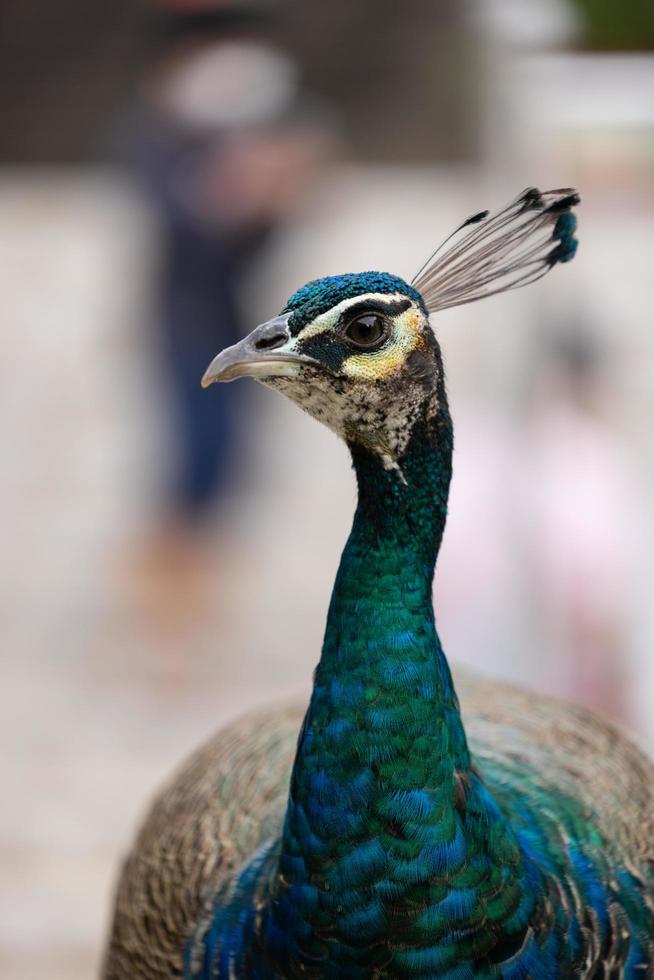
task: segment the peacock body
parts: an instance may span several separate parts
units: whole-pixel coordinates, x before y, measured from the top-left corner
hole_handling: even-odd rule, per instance
[[[607,723],[579,708],[488,682],[460,678],[461,707],[435,625],[431,585],[447,512],[453,441],[440,349],[429,324],[429,313],[531,281],[575,254],[574,192],[529,190],[497,215],[478,214],[463,224],[453,245],[432,257],[412,285],[385,273],[348,274],[309,282],[291,297],[282,314],[215,358],[204,383],[249,375],[286,395],[346,439],[358,482],[358,507],[335,581],[312,697],[295,746],[301,716],[295,708],[257,715],[221,733],[194,757],[156,802],[123,869],[104,975],[107,980],[166,978],[419,978],[533,980],[562,977],[646,978],[654,976],[654,767]]]

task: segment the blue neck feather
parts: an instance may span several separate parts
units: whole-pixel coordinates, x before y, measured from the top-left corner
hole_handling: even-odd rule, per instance
[[[442,971],[462,958],[466,922],[474,912],[478,881],[493,879],[499,893],[520,874],[521,858],[517,844],[493,799],[473,770],[450,672],[435,628],[432,601],[434,567],[444,528],[451,470],[452,428],[443,390],[435,422],[417,422],[400,474],[384,468],[376,456],[359,446],[351,446],[359,489],[359,503],[335,583],[321,658],[292,773],[289,801],[277,863],[272,865],[262,915],[242,919],[241,961],[245,976],[363,977],[392,967],[393,976],[418,976]]]

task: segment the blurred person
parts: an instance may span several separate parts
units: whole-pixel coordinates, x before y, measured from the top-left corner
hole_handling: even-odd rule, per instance
[[[530,394],[522,436],[528,445],[519,451],[523,464],[517,472],[523,506],[523,536],[535,624],[547,657],[543,681],[553,692],[598,709],[615,719],[628,722],[633,678],[629,675],[628,650],[629,595],[633,594],[636,523],[640,502],[619,437],[607,420],[612,394],[602,373],[600,352],[587,332],[578,328],[549,343]]]
[[[461,651],[461,661],[478,670],[489,670],[603,711],[618,721],[629,722],[634,681],[629,666],[631,599],[636,593],[636,527],[642,503],[617,431],[609,423],[612,395],[602,372],[601,351],[584,329],[571,330],[538,346],[538,367],[525,373],[527,392],[513,420],[491,403],[470,404],[458,413],[457,442],[449,524],[435,586],[443,608],[441,625],[447,643]]]
[[[179,599],[184,583],[196,594],[202,576],[203,534],[197,534],[215,508],[227,495],[241,450],[243,399],[208,398],[198,384],[208,359],[217,348],[234,343],[247,329],[241,314],[242,282],[269,239],[298,206],[324,154],[327,138],[321,115],[300,102],[295,65],[272,45],[232,31],[221,37],[221,18],[207,17],[184,14],[173,20],[163,47],[144,79],[132,153],[136,168],[160,222],[163,250],[157,318],[157,342],[161,348],[169,413],[164,501],[160,521],[140,558],[146,570],[146,582],[166,604],[169,593]]]
[[[534,671],[528,646],[519,642],[524,623],[518,622],[516,595],[520,595],[521,573],[510,531],[515,502],[511,496],[512,482],[506,479],[515,462],[515,433],[506,414],[494,400],[487,396],[481,400],[463,399],[457,410],[457,430],[451,498],[448,510],[448,528],[435,578],[436,593],[441,607],[441,626],[446,646],[458,650],[457,658],[469,668],[528,683]]]

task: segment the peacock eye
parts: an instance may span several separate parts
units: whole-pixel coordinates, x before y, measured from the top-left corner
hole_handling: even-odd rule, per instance
[[[357,317],[348,323],[342,334],[350,346],[359,350],[372,350],[379,346],[387,336],[387,324],[383,317],[376,314],[369,314]]]

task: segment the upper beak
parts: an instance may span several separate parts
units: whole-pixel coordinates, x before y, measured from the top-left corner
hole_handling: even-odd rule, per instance
[[[204,374],[201,385],[206,388],[214,382],[229,382],[239,377],[248,376],[258,378],[285,375],[297,375],[301,365],[319,363],[312,358],[296,353],[289,349],[292,340],[288,325],[289,314],[284,314],[258,326],[246,337],[236,344],[225,349],[215,357]]]

